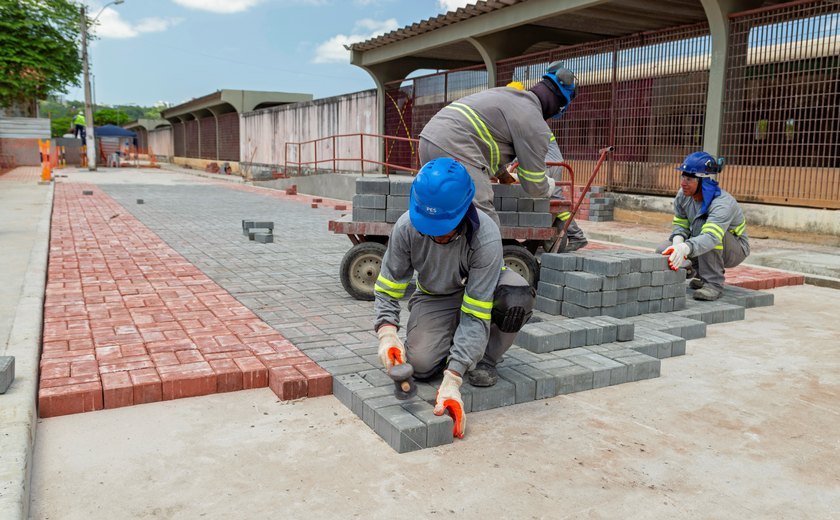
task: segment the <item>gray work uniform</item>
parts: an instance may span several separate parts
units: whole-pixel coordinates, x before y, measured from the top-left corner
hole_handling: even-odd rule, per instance
[[[499,220],[493,205],[493,192],[490,179],[515,157],[519,158],[518,176],[523,190],[533,197],[548,198],[553,191],[553,184],[545,176],[545,161],[551,131],[542,116],[542,108],[536,95],[527,90],[523,91],[507,87],[500,87],[486,90],[463,98],[444,107],[428,122],[420,134],[419,151],[421,164],[440,157],[453,157],[465,166],[476,186],[475,205],[490,216],[498,226]]]
[[[721,190],[721,194],[712,201],[704,215],[699,214],[702,203],[684,195],[680,190],[674,201],[674,213],[672,233],[668,242],[663,244],[656,250],[660,253],[669,247],[674,236],[682,236],[691,249],[690,258],[701,280],[719,290],[723,289],[725,268],[737,267],[749,254],[750,249],[744,214],[737,202],[728,192]]]
[[[555,136],[552,133],[550,140],[547,154],[545,158],[545,163],[556,162],[563,162],[563,156],[556,142]],[[585,240],[585,236],[583,232],[573,219],[572,219],[567,230],[567,235],[570,240],[580,241]],[[558,166],[546,166],[546,171],[548,176],[555,181],[562,181],[563,168]],[[555,215],[556,218],[554,226],[560,230],[571,217],[571,212],[564,210]],[[556,200],[565,200],[563,193],[562,187],[556,186],[551,197]]]
[[[499,229],[487,215],[480,211],[474,211],[476,226],[448,244],[437,244],[429,237],[421,235],[412,224],[408,212],[402,215],[394,226],[375,287],[375,329],[385,323],[399,326],[400,304],[415,271],[417,289],[409,301],[409,317],[406,333],[406,357],[420,379],[432,377],[442,370],[448,359],[448,367],[463,375],[484,358],[494,366],[513,343],[517,333],[503,333],[491,322],[494,294],[498,285],[529,285],[522,277],[510,270],[503,269],[502,243]]]

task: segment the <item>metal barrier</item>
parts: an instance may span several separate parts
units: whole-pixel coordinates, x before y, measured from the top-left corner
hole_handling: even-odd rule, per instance
[[[284,144],[284,172],[288,175],[290,166],[297,168],[297,176],[303,175],[303,166],[311,166],[316,173],[320,164],[329,164],[327,171],[337,172],[340,163],[356,163],[361,166],[360,171],[363,176],[366,165],[372,164],[384,167],[382,172],[388,175],[396,171],[415,173],[420,169],[418,153],[413,153],[413,159],[408,165],[370,159],[365,157],[365,139],[382,139],[387,152],[390,143],[402,143],[416,151],[418,140],[408,138],[377,134],[356,133],[352,134],[341,134],[300,142],[290,142]],[[359,157],[341,157],[339,151],[339,142],[344,139],[359,139]],[[294,159],[290,160],[293,155]]]

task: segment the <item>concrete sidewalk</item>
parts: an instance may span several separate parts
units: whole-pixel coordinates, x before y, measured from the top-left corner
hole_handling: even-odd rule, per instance
[[[0,356],[15,356],[15,379],[6,393],[0,396],[0,518],[8,519],[27,518],[29,506],[29,480],[32,464],[32,452],[35,439],[36,400],[42,322],[42,316],[53,185],[37,185],[39,168],[19,168],[0,177],[0,251],[4,251],[0,258]]]
[[[838,430],[840,415],[832,410],[839,393],[836,338],[840,330],[830,309],[840,303],[840,292],[810,286],[775,289],[776,306],[748,311],[746,321],[716,326],[706,339],[690,342],[688,355],[664,362],[660,379],[470,415],[470,433],[464,442],[399,456],[332,396],[283,404],[266,388],[39,420],[32,485],[32,518],[255,516],[283,509],[288,517],[310,514],[381,516],[403,514],[419,515],[593,517],[724,516],[776,517],[780,516],[827,517],[840,507],[837,449],[823,433]],[[29,480],[34,437],[34,413],[52,187],[36,185],[31,171],[0,177],[0,226],[0,281],[14,305],[0,308],[0,327],[6,352],[19,357],[17,381],[0,400],[0,518],[26,518],[29,505]],[[162,171],[108,170],[92,173],[70,170],[68,180],[107,185],[138,185],[167,198],[167,186],[185,190],[228,179]],[[791,270],[840,276],[832,259],[840,258],[840,248],[755,239],[753,257],[788,262]],[[660,242],[670,227],[582,221],[589,238],[645,247]],[[337,276],[336,259],[349,247],[345,240],[335,245],[316,244],[318,259],[310,268],[321,277]],[[290,311],[330,317],[352,309],[324,311],[304,301],[303,291],[290,295],[300,307],[276,307],[278,325],[287,322]],[[162,220],[160,237],[173,245],[190,233],[182,221]],[[284,276],[282,264],[258,276]],[[319,209],[306,218],[321,221],[327,213]],[[220,264],[196,265],[203,270],[224,269]],[[215,208],[203,208],[211,225]],[[312,254],[312,244],[300,244],[304,254]],[[231,256],[238,267],[247,258]],[[312,333],[300,329],[302,342]],[[133,188],[123,187],[130,201]]]

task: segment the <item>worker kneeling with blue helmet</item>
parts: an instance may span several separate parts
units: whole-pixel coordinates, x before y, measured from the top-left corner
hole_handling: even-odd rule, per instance
[[[716,300],[722,296],[726,269],[739,265],[751,252],[744,213],[734,197],[720,188],[717,179],[723,168],[723,160],[701,151],[688,155],[676,169],[681,172],[680,190],[674,200],[674,215],[670,239],[658,247],[656,251],[667,256],[672,269],[686,268],[694,299],[710,301]]]
[[[469,174],[461,164],[450,158],[436,158],[422,167],[412,184],[409,210],[398,219],[392,232],[375,287],[375,328],[380,341],[379,356],[386,369],[391,368],[395,358],[390,353],[396,348],[400,358],[413,366],[415,379],[430,380],[443,373],[434,412],[441,416],[447,409],[455,420],[455,436],[463,436],[465,423],[460,388],[465,373],[473,386],[493,386],[499,378],[495,366],[512,344],[518,331],[531,316],[535,298],[534,288],[517,273],[504,268],[502,240],[499,229],[490,217],[474,207],[475,186]],[[400,302],[416,272],[416,289],[408,303],[409,313],[404,344],[398,334],[400,319]]]

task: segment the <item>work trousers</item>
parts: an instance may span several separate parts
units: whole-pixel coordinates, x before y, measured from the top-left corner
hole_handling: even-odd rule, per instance
[[[490,178],[496,172],[490,172],[488,167],[478,167],[459,161],[464,166],[471,177],[474,183],[476,190],[473,202],[477,208],[481,210],[489,216],[500,228],[500,221],[493,204],[494,194]],[[421,137],[419,143],[419,158],[422,165],[434,159],[444,157],[458,159],[448,152]]]
[[[409,302],[409,318],[407,326],[406,355],[409,363],[413,366],[415,377],[422,380],[433,378],[445,368],[461,314],[460,308],[463,302],[464,292],[460,291],[454,294],[444,296],[430,295],[418,290],[412,296]],[[500,331],[496,325],[491,322],[488,344],[484,346],[483,361],[495,366],[514,342],[517,332],[505,333]],[[529,286],[528,282],[517,273],[509,269],[504,269],[501,274],[497,289],[502,286]]]
[[[722,291],[725,278],[725,268],[732,268],[742,263],[747,256],[739,240],[731,232],[724,232],[723,249],[714,249],[696,257],[690,258],[697,275],[704,283]],[[667,240],[656,249],[656,253],[661,253],[673,244]]]

